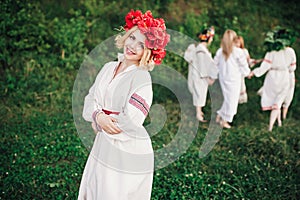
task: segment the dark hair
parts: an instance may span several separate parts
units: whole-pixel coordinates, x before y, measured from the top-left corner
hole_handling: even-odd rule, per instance
[[[202,40],[200,36],[202,35],[206,35],[208,33],[208,29],[205,29],[201,32],[197,33],[197,35],[196,35],[198,39],[202,42],[207,42],[208,41],[210,37],[206,37],[208,38],[204,40],[203,38]]]
[[[296,39],[296,35],[294,31],[290,29],[282,28],[280,26],[276,26],[272,31],[267,32],[266,37],[264,41],[264,45],[266,46],[267,51],[274,51],[272,50],[278,51],[285,48],[285,47],[290,46],[294,43]]]

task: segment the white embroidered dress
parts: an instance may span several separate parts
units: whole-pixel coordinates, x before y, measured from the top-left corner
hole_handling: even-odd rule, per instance
[[[184,58],[188,63],[188,75],[187,79],[188,79],[187,85],[188,83],[188,88],[191,93],[193,93],[193,84],[192,80],[193,60],[195,60],[195,56],[196,46],[195,44],[190,44],[186,50],[184,54]]]
[[[130,66],[123,72],[114,77],[116,69],[120,62],[108,62],[101,70],[85,99],[83,113],[84,119],[89,122],[93,121],[93,113],[97,110],[113,111],[112,117],[118,119],[117,126],[123,131],[119,134],[111,135],[100,129],[95,138],[94,143],[85,167],[80,186],[78,199],[95,200],[149,200],[151,196],[152,181],[153,177],[154,161],[152,145],[149,135],[143,126],[143,123],[148,113],[152,100],[152,87],[150,75],[148,71],[141,69],[134,65]]]
[[[291,48],[286,48],[279,51],[273,51],[266,53],[265,57],[262,63],[259,68],[254,69],[253,72],[256,77],[259,77],[266,73],[267,73],[262,87],[261,94],[261,104],[262,110],[280,109],[286,98],[290,98],[286,103],[290,104],[292,98],[294,86],[293,88],[292,82],[294,79],[294,75],[290,72],[294,72],[296,68],[296,56],[294,50]]]
[[[188,78],[188,82],[191,88],[193,97],[193,105],[202,107],[205,106],[206,102],[207,95],[208,89],[208,83],[207,78],[212,77],[210,78],[217,79],[217,70],[213,59],[211,54],[205,45],[204,45],[200,43],[193,51],[190,56],[185,59],[190,63],[191,70],[191,74]]]
[[[224,99],[221,108],[217,112],[222,118],[228,122],[232,122],[234,116],[237,112],[239,98],[240,94],[241,86],[241,78],[246,76],[250,74],[250,69],[248,65],[246,57],[242,49],[234,47],[232,52],[226,61],[221,48],[218,49],[214,58],[215,63],[219,71],[219,80],[222,91],[223,97]]]
[[[245,103],[247,103],[248,99],[247,91],[246,89],[245,76],[242,75],[241,88],[240,94],[239,101],[240,104]],[[245,48],[242,49],[247,59],[249,65],[250,67],[250,61],[251,63],[250,56],[250,55],[247,49]]]
[[[296,77],[295,79],[296,62],[296,56],[295,52],[292,48],[288,47],[289,51],[291,51],[292,61],[293,59],[293,61],[289,67],[289,77],[290,85],[288,93],[283,103],[283,107],[288,108],[289,108],[290,105],[293,99],[295,87]]]

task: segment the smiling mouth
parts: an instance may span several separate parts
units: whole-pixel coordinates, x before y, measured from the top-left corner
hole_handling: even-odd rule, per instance
[[[136,54],[131,48],[127,47],[126,48],[126,53],[130,55],[136,55]]]

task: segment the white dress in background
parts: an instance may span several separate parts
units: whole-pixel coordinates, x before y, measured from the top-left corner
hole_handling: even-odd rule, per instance
[[[290,50],[294,61],[289,67],[289,77],[290,85],[289,90],[287,96],[284,101],[283,103],[283,107],[288,108],[289,108],[290,105],[293,99],[295,87],[295,83],[296,81],[295,77],[296,63],[296,56],[295,52],[292,48],[288,47]]]
[[[196,45],[194,44],[190,44],[184,54],[184,58],[188,63],[188,75],[187,79],[188,79],[187,85],[188,83],[188,88],[191,94],[192,92],[193,94],[193,89],[192,84],[193,86],[192,79],[193,62],[195,59],[195,55]]]
[[[192,69],[189,78],[188,82],[191,86],[192,93],[193,97],[193,105],[202,107],[205,106],[206,102],[207,95],[208,89],[208,83],[207,79],[210,77],[214,79],[217,79],[217,70],[215,66],[214,61],[211,55],[206,46],[200,43],[194,50],[194,55],[191,56],[189,62]]]
[[[262,110],[280,109],[283,104],[285,100],[288,96],[292,98],[291,96],[293,92],[293,88],[291,84],[291,79],[294,79],[294,76],[290,74],[290,70],[292,73],[296,68],[296,56],[294,50],[291,48],[286,48],[279,51],[273,51],[266,53],[263,61],[259,68],[254,69],[253,72],[257,78],[259,77],[266,73],[267,73],[265,77],[263,85],[261,89],[261,104]],[[291,100],[286,102],[290,102]]]
[[[228,122],[232,122],[234,116],[237,112],[238,104],[241,88],[241,77],[249,75],[250,71],[247,61],[246,57],[242,49],[234,47],[232,52],[226,61],[222,52],[222,48],[218,49],[214,58],[215,63],[219,71],[219,80],[222,91],[223,97],[224,99],[221,108],[217,112],[220,117],[224,120]]]
[[[150,200],[151,194],[154,165],[154,159],[151,141],[149,136],[142,124],[148,113],[152,100],[152,87],[150,75],[148,71],[140,69],[134,65],[130,66],[124,71],[113,78],[114,74],[119,62],[109,62],[102,68],[84,101],[83,117],[87,122],[93,122],[93,113],[97,110],[106,110],[116,112],[110,115],[118,120],[117,125],[122,131],[120,134],[111,135],[100,129],[95,138],[93,146],[89,156],[83,173],[79,191],[78,200]]]
[[[245,76],[242,75],[241,88],[240,94],[239,101],[240,104],[245,103],[247,103],[248,99],[248,97],[246,87],[245,80]],[[249,65],[250,67],[250,55],[247,49],[245,48],[242,49],[247,59]]]

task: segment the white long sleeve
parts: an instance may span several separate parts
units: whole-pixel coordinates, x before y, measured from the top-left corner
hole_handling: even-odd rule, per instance
[[[131,94],[127,100],[124,112],[119,114],[120,115],[115,116],[118,121],[117,125],[119,126],[123,133],[130,137],[137,137],[142,139],[146,139],[149,137],[147,132],[143,126],[144,121],[148,114],[152,101],[153,95],[151,78],[149,72],[142,70],[138,70],[133,81],[132,80],[132,85],[133,89],[131,90]],[[118,137],[116,134],[116,140]]]
[[[245,54],[243,49],[241,49],[241,52],[240,50],[238,57],[237,55],[237,60],[242,76],[247,76],[249,75],[251,70],[250,69],[248,64],[248,60],[246,54]]]
[[[103,96],[101,93],[101,91],[97,89],[99,87],[102,76],[104,76],[107,69],[111,64],[112,63],[107,63],[101,70],[98,74],[95,80],[95,81],[89,90],[89,92],[85,98],[84,103],[83,111],[82,115],[85,120],[91,122],[93,121],[92,115],[97,109],[101,109],[100,110],[103,108]]]
[[[194,59],[195,59],[195,52],[196,46],[194,44],[190,44],[184,54],[184,59],[190,64],[192,64]]]
[[[291,63],[288,68],[291,73],[295,71],[296,69],[296,56],[295,52],[292,48],[288,47],[286,51],[288,52],[286,53],[290,55],[285,56],[290,59],[291,59],[290,63]]]
[[[259,77],[266,73],[271,67],[273,65],[271,65],[272,63],[271,54],[268,52],[265,56],[263,61],[260,66],[260,67],[254,69],[253,72],[256,77]]]

